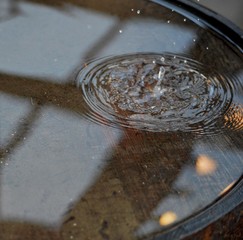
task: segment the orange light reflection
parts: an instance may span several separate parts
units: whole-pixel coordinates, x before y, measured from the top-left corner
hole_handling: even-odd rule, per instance
[[[224,194],[231,189],[231,188],[235,183],[235,181],[230,184],[220,192],[219,196],[223,195]]]
[[[207,175],[211,174],[216,171],[217,166],[216,161],[212,159],[206,155],[199,155],[196,162],[196,170],[199,175]]]
[[[162,214],[159,220],[160,225],[162,226],[166,226],[171,224],[175,222],[177,218],[177,216],[174,212],[170,211],[167,212],[163,213],[165,214]]]

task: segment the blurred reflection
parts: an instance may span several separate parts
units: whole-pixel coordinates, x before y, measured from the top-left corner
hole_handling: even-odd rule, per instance
[[[113,150],[113,154],[107,166],[103,171],[99,178],[95,183],[67,214],[65,223],[62,227],[62,236],[67,240],[71,233],[74,237],[79,238],[85,233],[90,239],[100,239],[100,232],[104,221],[109,226],[106,232],[110,239],[114,239],[118,236],[128,239],[135,239],[134,230],[139,228],[140,224],[151,218],[151,213],[158,203],[164,199],[169,194],[175,191],[171,186],[181,171],[183,166],[188,160],[187,154],[190,150],[191,140],[186,143],[181,143],[181,136],[178,134],[173,134],[153,133],[128,130],[124,133],[123,140],[119,142]],[[82,227],[82,230],[72,227],[74,223]]]
[[[35,0],[27,1],[15,0],[8,3],[7,11],[17,10],[16,20],[1,22],[0,26],[1,36],[0,49],[3,57],[0,61],[0,90],[3,94],[0,101],[1,141],[0,238],[8,240],[10,235],[13,239],[118,239],[134,239],[159,231],[164,231],[171,224],[181,221],[204,208],[218,197],[219,192],[230,182],[236,181],[242,175],[242,135],[241,128],[232,127],[214,136],[199,136],[182,132],[166,133],[143,132],[130,129],[115,129],[90,123],[86,118],[89,112],[80,92],[72,82],[74,70],[90,58],[130,52],[146,51],[159,52],[167,51],[187,54],[214,69],[223,72],[234,73],[241,79],[241,60],[225,43],[206,30],[201,29],[173,11],[151,4],[146,1],[119,1],[73,0],[68,2],[53,0]],[[235,101],[239,104],[242,97],[242,88],[236,88],[238,92]],[[218,121],[230,121],[232,114]],[[238,122],[242,122],[242,115],[238,115]]]
[[[3,21],[9,20],[14,17],[21,13],[20,12],[17,3],[18,0],[1,0],[0,5],[0,22]]]
[[[8,119],[11,119],[11,134],[8,130],[8,128],[1,128],[1,133],[0,142],[3,147],[0,147],[0,158],[2,161],[7,158],[8,155],[13,153],[14,150],[20,145],[22,145],[22,143],[27,137],[29,135],[35,121],[39,118],[41,110],[41,108],[39,105],[31,106],[26,105],[26,101],[21,101],[19,99],[17,104],[19,108],[15,110],[15,114],[10,114],[6,108],[4,112],[8,115]],[[2,107],[3,105],[7,103],[8,107],[11,100],[10,96],[6,94],[1,94],[0,98]],[[18,113],[17,115],[23,112],[25,113],[23,115],[21,114],[20,119],[21,119],[17,128],[14,125],[18,116],[16,116],[16,113]],[[3,121],[3,119],[2,119],[0,124],[5,125]],[[12,137],[8,138],[9,134]]]
[[[196,161],[196,170],[199,175],[209,175],[211,174],[216,170],[217,166],[216,162],[212,159],[205,155],[199,155],[199,156]]]
[[[177,216],[174,212],[170,211],[167,212],[161,215],[159,222],[161,226],[166,226],[171,224],[175,222],[177,218]]]
[[[220,195],[220,196],[225,194],[226,193],[232,188],[235,183],[235,181],[231,183],[221,191],[219,195]]]
[[[243,130],[243,104],[239,104],[238,106],[235,106],[233,111],[229,110],[226,116],[225,114],[225,125],[227,128],[231,128],[239,130]]]
[[[146,236],[147,234],[161,231],[161,225],[158,223],[161,217],[161,213],[172,212],[176,213],[177,219],[176,217],[175,222],[185,218],[193,212],[199,211],[203,205],[205,206],[209,204],[209,199],[216,199],[218,195],[229,183],[229,181],[234,181],[241,177],[242,173],[243,159],[239,156],[243,155],[243,148],[237,150],[231,145],[240,134],[234,133],[234,136],[225,136],[221,134],[216,136],[203,136],[199,139],[195,140],[191,152],[191,159],[189,156],[187,164],[183,165],[178,175],[171,186],[171,191],[163,198],[159,201],[157,205],[150,214],[150,217],[140,225],[136,232],[137,236],[142,237]],[[203,171],[206,175],[199,175],[196,167],[198,159],[202,160],[203,170],[208,169],[208,160],[211,167],[212,162],[215,167],[212,172],[210,167],[210,175],[207,171]]]

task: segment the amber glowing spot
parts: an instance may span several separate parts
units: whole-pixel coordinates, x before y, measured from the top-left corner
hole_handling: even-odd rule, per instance
[[[199,155],[198,159],[197,157],[196,166],[196,170],[199,175],[207,175],[211,174],[216,171],[217,166],[216,161],[212,159],[206,155]]]
[[[225,127],[230,127],[234,129],[239,129],[239,130],[243,129],[243,107],[241,104],[240,106],[236,106],[232,109],[230,110],[228,115],[224,116],[225,122]]]
[[[229,191],[235,183],[235,181],[230,184],[225,188],[221,191],[219,195],[221,196],[222,195]]]
[[[170,211],[167,212],[163,213],[165,214],[162,214],[159,220],[160,225],[162,226],[166,226],[171,224],[175,222],[177,218],[177,216],[174,212]]]

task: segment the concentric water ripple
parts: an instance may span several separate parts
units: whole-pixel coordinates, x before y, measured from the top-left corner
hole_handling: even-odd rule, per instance
[[[201,133],[206,132],[213,132],[230,125],[225,123],[225,119],[228,118],[226,113],[230,107],[232,99],[232,88],[227,78],[210,70],[205,66],[193,60],[181,56],[170,54],[159,54],[146,53],[142,54],[134,54],[117,56],[99,59],[88,63],[80,71],[77,78],[78,85],[83,93],[83,96],[88,106],[89,110],[86,114],[92,120],[113,126],[120,126],[145,130],[150,131],[176,131],[197,132]]]

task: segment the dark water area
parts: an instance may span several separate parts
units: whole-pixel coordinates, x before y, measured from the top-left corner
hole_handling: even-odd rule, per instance
[[[14,0],[2,2],[0,14],[0,224],[0,239],[6,240],[11,239],[51,239],[150,239],[161,234],[164,239],[180,238],[182,234],[178,229],[189,221],[193,222],[193,227],[185,228],[184,237],[230,211],[242,201],[243,144],[243,60],[241,47],[229,40],[231,36],[225,36],[212,30],[206,20],[188,13],[185,9],[177,13],[179,6],[165,1],[154,3],[150,1],[84,0],[59,1],[54,0]]]

